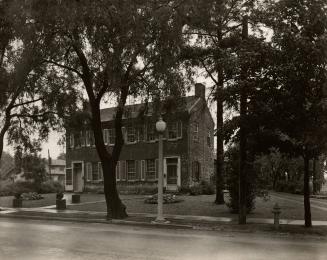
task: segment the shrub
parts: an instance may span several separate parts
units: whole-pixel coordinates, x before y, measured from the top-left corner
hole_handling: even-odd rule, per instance
[[[48,180],[48,181],[41,183],[40,186],[37,191],[42,194],[49,193],[56,193],[63,192],[64,190],[64,188],[61,183],[60,183],[56,181]]]
[[[205,181],[203,181],[202,180],[201,185],[202,194],[206,195],[210,195],[215,194],[215,186],[212,184]]]
[[[190,186],[190,195],[194,196],[201,195],[202,193],[202,186],[200,184],[196,184],[192,186]]]
[[[171,194],[163,194],[163,202],[164,204],[177,203],[183,201],[183,200],[179,198],[175,195]],[[158,199],[158,195],[156,194],[145,199],[144,202],[148,204],[157,204]]]
[[[43,199],[43,196],[35,192],[30,192],[26,193],[23,193],[21,196],[23,200],[38,200]]]
[[[35,183],[31,182],[23,181],[19,182],[12,183],[3,188],[3,189],[1,192],[2,196],[9,196],[17,194],[21,194],[31,192],[36,191],[37,188]]]

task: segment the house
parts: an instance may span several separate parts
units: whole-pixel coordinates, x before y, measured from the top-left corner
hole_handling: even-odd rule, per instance
[[[63,185],[65,185],[65,173],[66,161],[64,160],[59,159],[55,160],[50,160],[50,166],[48,161],[47,160],[45,167],[47,174],[48,177],[52,180],[57,181]]]
[[[214,160],[213,156],[214,142],[213,138],[214,130],[214,123],[205,99],[205,86],[201,84],[195,84],[195,95],[185,97],[165,103],[165,113],[162,117],[167,124],[167,128],[163,140],[164,170],[164,187],[168,190],[175,191],[181,188],[186,188],[203,180],[209,181],[214,172]],[[144,103],[126,106],[122,129],[125,143],[121,152],[120,158],[116,168],[117,187],[121,191],[130,187],[156,187],[158,172],[158,144],[155,123],[158,119],[154,114],[153,104],[151,102],[147,107]],[[90,189],[103,188],[101,164],[94,145],[94,138],[92,132],[86,128],[70,133],[67,129],[66,164],[66,190],[80,192]],[[115,138],[114,121],[115,108],[101,109],[101,116],[104,141],[110,151],[113,147]],[[140,111],[146,111],[140,117]]]

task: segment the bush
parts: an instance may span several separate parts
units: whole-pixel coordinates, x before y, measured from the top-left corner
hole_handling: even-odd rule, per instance
[[[201,195],[202,193],[202,186],[200,184],[196,184],[192,186],[190,186],[190,195],[194,196]]]
[[[31,192],[35,192],[37,188],[35,183],[31,182],[23,181],[19,182],[12,183],[3,188],[1,192],[1,196],[11,196],[17,194],[21,194]]]
[[[64,188],[61,183],[60,183],[56,181],[48,180],[48,181],[41,183],[40,186],[37,191],[42,194],[49,193],[59,193],[64,191]]]
[[[201,184],[202,194],[206,195],[210,195],[215,194],[215,186],[212,184],[205,181],[202,181]]]
[[[183,201],[175,195],[171,194],[163,194],[163,202],[164,204],[177,203]],[[151,204],[157,204],[158,199],[158,195],[156,194],[149,197],[144,200],[144,203]]]
[[[279,192],[283,192],[297,194],[303,194],[303,183],[300,181],[288,181],[281,180],[276,183],[276,187],[275,190]]]
[[[23,200],[37,200],[44,199],[42,198],[44,197],[39,194],[35,192],[30,192],[26,193],[23,193],[21,196]]]

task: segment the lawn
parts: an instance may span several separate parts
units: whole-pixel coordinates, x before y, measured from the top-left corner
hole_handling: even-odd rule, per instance
[[[164,204],[164,214],[185,215],[190,215],[237,218],[237,215],[231,214],[229,208],[225,205],[218,205],[214,204],[215,195],[202,195],[196,196],[180,195],[182,202],[171,204]],[[256,209],[247,217],[256,218],[273,218],[272,210],[276,201],[282,209],[281,218],[284,219],[303,219],[304,214],[302,200],[301,196],[296,197],[299,202],[292,202],[286,199],[282,199],[272,193],[269,200],[266,201],[260,198],[257,198],[256,203]],[[81,194],[81,203],[74,205],[68,205],[68,209],[84,211],[106,212],[106,206],[103,194],[86,194]],[[157,211],[157,204],[144,204],[144,199],[148,196],[144,195],[121,195],[120,197],[127,208],[127,212],[132,213],[150,213],[155,214]],[[327,221],[327,200],[316,200],[312,200],[312,220],[322,220]],[[32,201],[23,201],[23,206],[28,208],[55,205],[55,194],[44,194],[44,199]],[[0,197],[0,207],[11,207],[13,197]],[[67,204],[70,204],[70,195],[67,193]],[[228,195],[225,196],[225,201],[228,201]],[[286,194],[282,196],[295,196]]]
[[[237,218],[237,215],[231,214],[229,208],[225,205],[218,205],[214,204],[215,195],[208,195],[190,196],[185,195],[179,196],[183,201],[178,203],[170,204],[164,204],[164,214],[189,215],[209,216],[218,217],[232,217]],[[260,198],[257,198],[256,203],[256,209],[251,214],[247,215],[252,218],[273,218],[272,210],[276,202],[278,203],[282,211],[281,218],[286,219],[303,219],[304,214],[302,202],[294,203],[279,198],[273,195],[271,195],[269,200],[264,200]],[[134,213],[157,213],[157,204],[145,204],[143,200],[147,197],[143,195],[121,195],[121,198],[127,208],[127,212]],[[87,196],[90,202],[90,196],[94,199],[94,201],[98,200],[99,202],[88,204],[73,205],[67,206],[70,209],[85,211],[91,211],[106,212],[106,207],[103,195],[86,195],[82,195],[81,199],[83,203],[86,199]],[[327,221],[327,216],[326,211],[317,209],[312,206],[312,220],[323,220]],[[228,201],[228,195],[225,196],[225,201]]]

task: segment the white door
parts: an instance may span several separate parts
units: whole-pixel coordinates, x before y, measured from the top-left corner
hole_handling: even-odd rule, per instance
[[[82,192],[84,187],[83,182],[83,172],[84,174],[83,167],[83,163],[81,162],[73,162],[73,191],[76,192]]]

